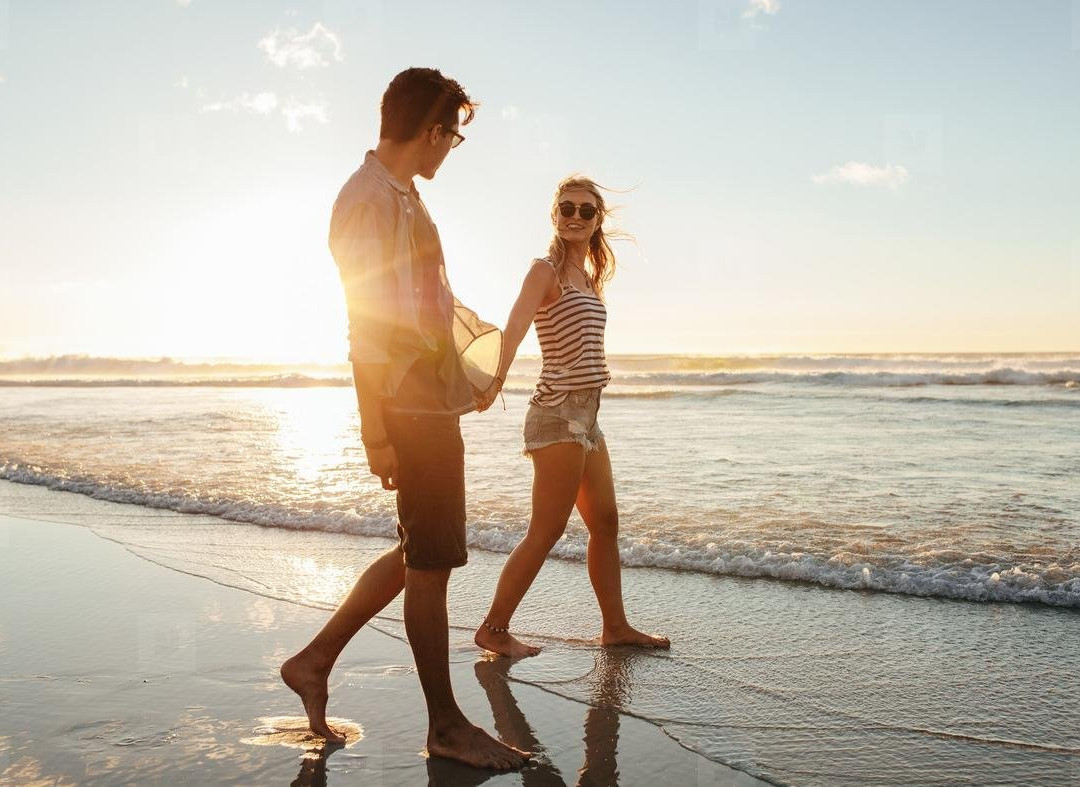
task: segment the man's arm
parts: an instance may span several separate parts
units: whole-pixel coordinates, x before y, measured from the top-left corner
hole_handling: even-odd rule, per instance
[[[384,489],[393,490],[397,488],[397,476],[398,470],[396,453],[389,440],[385,425],[382,405],[384,400],[380,395],[387,368],[386,364],[363,364],[354,361],[352,365],[353,376],[361,422],[361,434],[370,470],[375,475],[379,476]]]
[[[393,447],[389,445],[382,409],[385,392],[385,379],[391,359],[389,344],[396,316],[395,281],[387,249],[388,238],[372,206],[361,203],[353,206],[345,214],[336,204],[331,224],[330,247],[338,266],[345,293],[349,326],[349,353],[361,422],[361,434],[371,472],[380,477],[384,489],[397,489],[397,459]]]

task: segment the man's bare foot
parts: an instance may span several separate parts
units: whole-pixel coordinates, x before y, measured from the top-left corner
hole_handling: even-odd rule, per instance
[[[501,770],[513,770],[521,767],[531,758],[531,753],[522,751],[502,743],[494,738],[481,728],[464,721],[459,724],[437,730],[433,728],[428,731],[427,750],[429,755],[457,760],[473,767]]]
[[[507,632],[494,633],[481,624],[474,637],[475,644],[481,648],[506,657],[517,658],[537,655],[542,651],[540,647],[523,643]]]
[[[666,649],[670,647],[670,640],[666,637],[644,633],[626,625],[625,627],[609,629],[605,628],[601,637],[601,644],[605,646],[626,645],[648,648]]]
[[[287,686],[299,695],[302,701],[312,732],[325,738],[328,743],[346,743],[346,737],[332,729],[326,721],[326,707],[328,699],[327,682],[329,671],[315,666],[305,660],[301,653],[285,661],[280,668],[280,675]]]

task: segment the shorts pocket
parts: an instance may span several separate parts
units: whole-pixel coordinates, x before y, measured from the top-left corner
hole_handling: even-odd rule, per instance
[[[524,438],[527,442],[536,440],[539,436],[544,416],[543,412],[535,405],[531,405],[527,413],[523,428],[523,434]]]
[[[592,394],[592,390],[576,390],[568,393],[567,400],[575,405],[582,406],[590,401]]]

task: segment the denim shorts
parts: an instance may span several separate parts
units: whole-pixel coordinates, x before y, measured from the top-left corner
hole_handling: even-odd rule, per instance
[[[598,450],[603,434],[598,425],[597,415],[600,404],[601,388],[594,388],[569,392],[566,399],[560,404],[553,406],[544,406],[530,401],[523,428],[524,446],[523,453],[527,455],[533,451],[557,443],[569,442],[581,444],[588,452]]]

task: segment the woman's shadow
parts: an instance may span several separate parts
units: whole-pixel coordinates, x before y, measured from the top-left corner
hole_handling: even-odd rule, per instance
[[[577,785],[618,785],[619,774],[617,761],[620,719],[619,709],[629,699],[633,662],[638,653],[629,649],[604,647],[596,652],[594,669],[586,678],[590,684],[589,706],[584,721],[584,760],[573,783]],[[517,748],[534,752],[534,760],[521,771],[522,784],[537,787],[544,785],[566,785],[568,781],[550,759],[544,755],[545,748],[530,725],[512,693],[509,672],[513,661],[506,658],[484,658],[475,664],[474,671],[492,707],[496,731],[503,741]],[[439,782],[429,763],[429,773],[434,784]]]

